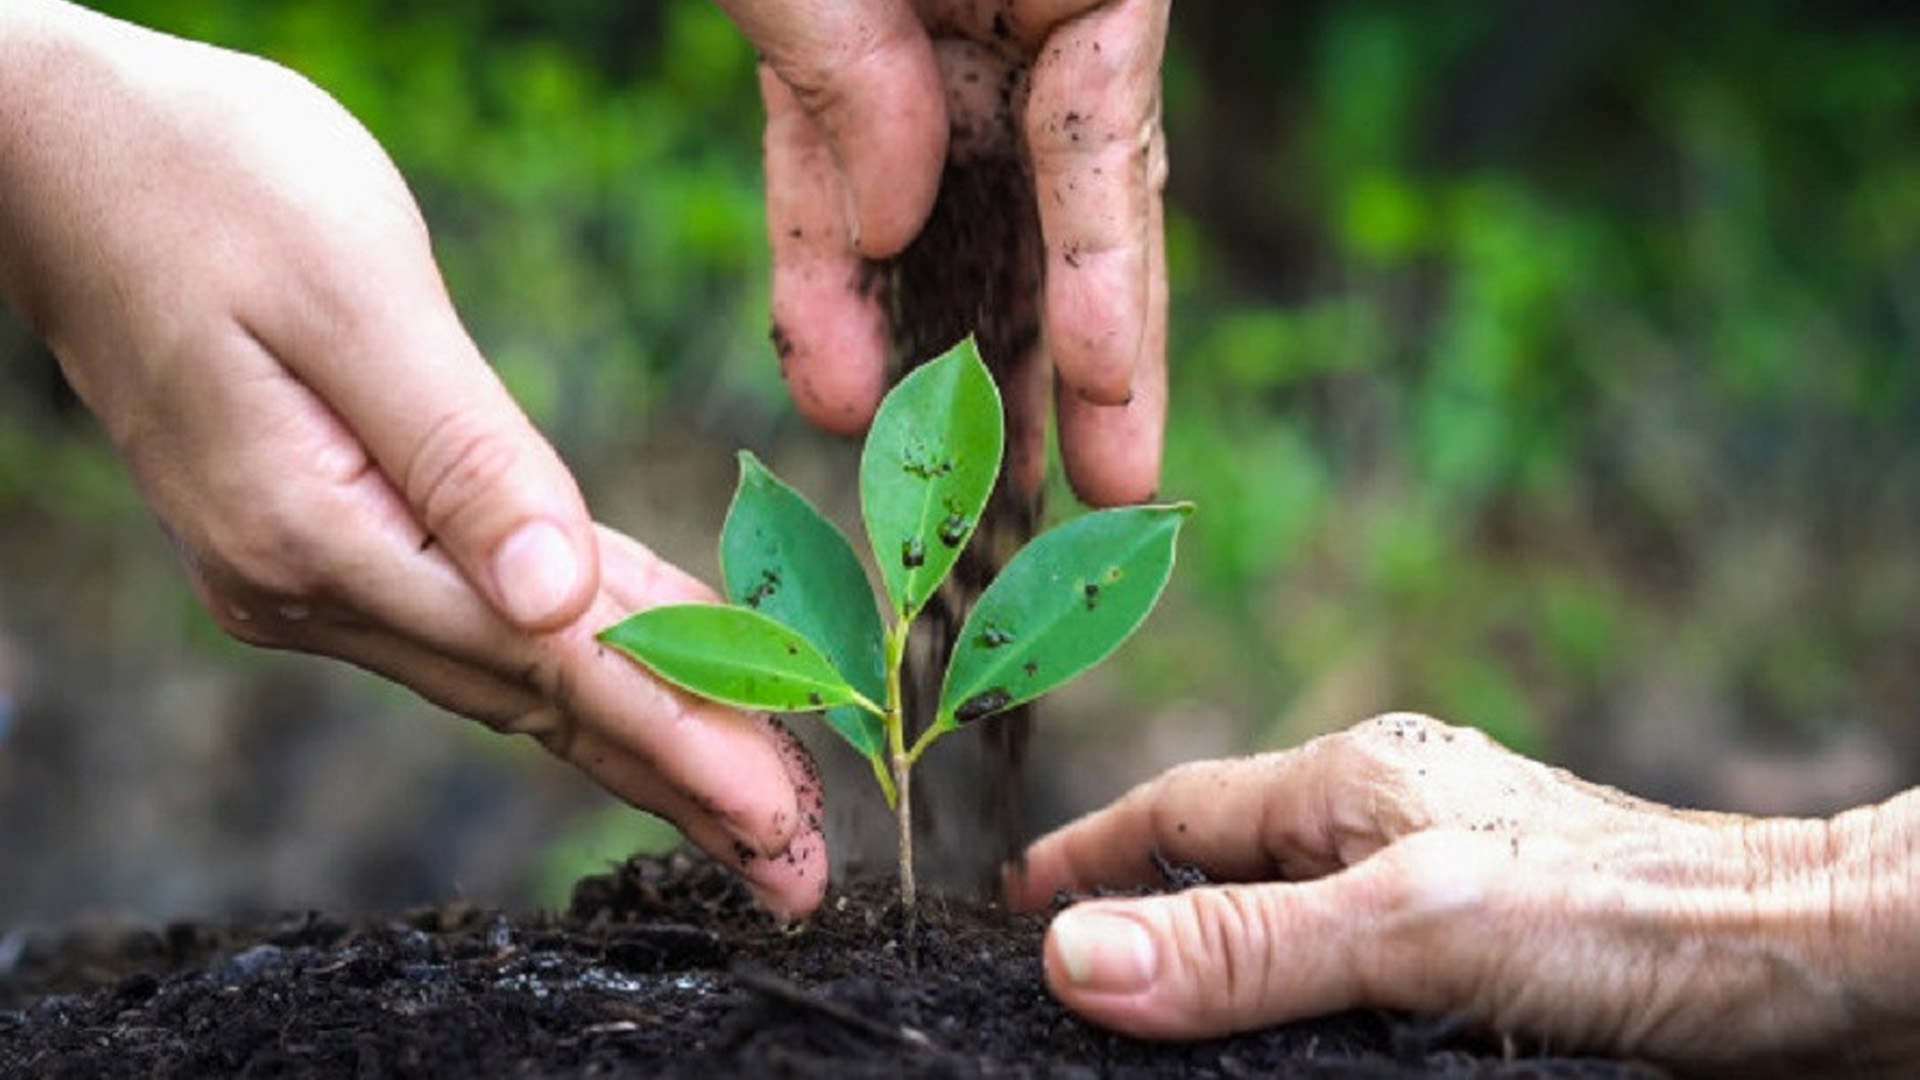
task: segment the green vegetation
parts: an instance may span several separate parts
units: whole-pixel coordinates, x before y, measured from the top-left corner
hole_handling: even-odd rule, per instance
[[[1142,723],[1182,702],[1208,702],[1242,745],[1285,743],[1388,707],[1421,708],[1558,757],[1595,752],[1618,734],[1703,725],[1797,741],[1841,723],[1873,729],[1920,763],[1911,660],[1920,649],[1920,148],[1920,34],[1888,7],[1813,2],[1571,5],[1549,17],[1506,3],[1176,4],[1167,80],[1172,400],[1165,486],[1202,504],[1157,632],[1104,672],[1103,726]],[[455,6],[375,0],[100,0],[102,10],[283,60],[338,95],[388,147],[420,196],[456,300],[490,358],[615,522],[679,558],[706,556],[662,541],[673,521],[622,509],[668,505],[718,517],[720,498],[622,497],[662,470],[635,454],[643,432],[698,436],[701,449],[749,445],[794,477],[775,452],[823,455],[787,404],[767,337],[766,263],[752,51],[706,0],[479,0]],[[147,545],[153,529],[86,420],[59,405],[48,361],[11,325],[0,327],[0,537],[95,533],[115,521]],[[132,650],[169,633],[125,616],[135,590],[167,588],[190,632],[213,637],[179,583],[152,574],[100,588]],[[1685,795],[1685,763],[1675,759],[1647,791]],[[21,607],[33,582],[6,578],[4,603]]]
[[[741,454],[741,479],[721,537],[721,562],[731,604],[678,604],[641,610],[599,635],[661,677],[694,693],[741,707],[791,713],[824,711],[833,729],[867,758],[897,818],[901,898],[910,910],[915,901],[910,780],[914,764],[939,737],[1049,692],[1100,662],[1137,629],[1161,594],[1172,569],[1176,536],[1190,506],[1138,506],[1086,514],[1036,538],[1012,556],[974,604],[954,641],[935,713],[930,719],[905,716],[902,677],[913,620],[939,589],[974,533],[1000,472],[1005,437],[1001,397],[971,338],[906,376],[881,401],[859,463],[861,499],[870,545],[888,604],[884,622],[854,550],[838,529],[748,453]]]

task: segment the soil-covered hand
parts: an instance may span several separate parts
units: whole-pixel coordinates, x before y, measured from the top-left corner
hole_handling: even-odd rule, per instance
[[[1920,790],[1822,822],[1682,812],[1629,797],[1503,750],[1478,732],[1406,714],[1385,716],[1286,753],[1182,766],[1037,842],[1008,888],[1016,905],[1040,909],[1059,892],[1156,884],[1154,854],[1197,866],[1224,883],[1151,898],[1087,900],[1055,917],[1044,955],[1049,985],[1067,1005],[1098,1023],[1149,1038],[1196,1038],[1365,1005],[1467,1015],[1497,1032],[1548,1039],[1550,1045],[1646,1056],[1697,1071],[1742,1075],[1913,1075],[1920,1050]]]
[[[103,423],[180,553],[206,607],[226,630],[251,643],[335,655],[403,682],[430,699],[504,731],[530,734],[628,801],[671,817],[700,845],[744,869],[771,908],[798,914],[817,904],[826,876],[812,783],[791,739],[749,716],[693,702],[598,647],[593,632],[639,607],[705,595],[704,588],[626,537],[593,526],[573,478],[497,381],[456,316],[432,258],[425,227],[405,184],[372,138],[322,91],[278,65],[134,28],[55,0],[8,0],[0,27],[0,287],[51,345],[75,389]]]
[[[885,388],[889,319],[867,262],[899,253],[926,222],[950,151],[957,159],[1024,143],[1046,251],[1042,307],[1043,345],[1062,383],[1056,408],[1068,474],[1082,497],[1100,505],[1141,501],[1157,488],[1165,397],[1166,284],[1161,197],[1167,168],[1160,119],[1159,70],[1167,24],[1167,0],[873,0],[828,4],[773,0],[719,0],[762,53],[768,224],[773,253],[773,312],[785,375],[801,412],[830,431],[855,432],[866,426]],[[1035,414],[1047,406],[1044,379],[1036,390],[1020,386],[1009,407]],[[1015,426],[1039,434],[1044,420]]]

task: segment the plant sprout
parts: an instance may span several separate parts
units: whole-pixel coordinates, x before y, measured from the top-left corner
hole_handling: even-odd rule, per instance
[[[720,560],[728,604],[679,604],[646,609],[603,631],[599,637],[676,686],[737,707],[792,713],[823,712],[828,724],[867,759],[897,819],[901,900],[910,911],[915,900],[910,789],[911,768],[940,736],[1051,691],[1105,658],[1137,629],[1157,600],[1172,569],[1176,536],[1191,505],[1138,506],[1087,513],[1041,535],[1014,555],[975,602],[952,647],[935,714],[910,744],[900,684],[909,630],[972,536],[998,475],[1005,443],[1000,395],[970,338],[906,376],[882,401],[863,447],[859,492],[867,534],[883,588],[885,617],[854,549],[832,523],[749,452],[740,453],[741,478],[720,536]]]

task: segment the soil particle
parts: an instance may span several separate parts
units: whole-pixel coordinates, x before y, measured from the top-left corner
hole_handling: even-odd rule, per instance
[[[932,359],[970,332],[975,335],[983,359],[1002,389],[1035,384],[1025,373],[1041,361],[1039,298],[1044,284],[1043,250],[1030,170],[1022,158],[1002,154],[948,161],[930,218],[917,239],[885,266],[895,350],[904,368]],[[1023,787],[1025,757],[1032,720],[1030,706],[1022,705],[973,726],[985,744],[986,776],[943,775],[939,767],[924,771],[928,782],[915,784],[915,819],[923,827],[922,860],[977,861],[968,874],[987,881],[999,864],[1018,856],[1031,832]],[[1038,494],[1013,490],[1011,470],[1028,465],[1028,447],[1039,442],[1023,430],[1034,410],[1011,410],[1007,417],[1009,454],[983,514],[955,534],[973,529],[951,575],[919,619],[904,681],[909,716],[930,717],[939,699],[941,677],[970,607],[1011,555],[1035,535],[1042,511]],[[1003,115],[1012,123],[1023,70],[1011,67],[1000,91]],[[961,833],[992,836],[975,851],[942,851],[943,838]],[[929,799],[931,791],[973,792],[964,809]],[[960,810],[958,828],[942,828],[942,818]]]
[[[1004,710],[1013,697],[1006,688],[995,686],[968,698],[955,709],[954,718],[960,724],[968,724]]]
[[[738,880],[711,861],[675,855],[630,862],[579,883],[567,911],[509,917],[455,903],[352,924],[310,914],[245,927],[181,923],[156,931],[35,936],[0,976],[0,1076],[79,1077],[242,1075],[465,1077],[627,1076],[945,1077],[1487,1077],[1654,1078],[1666,1074],[1636,1063],[1528,1055],[1474,1036],[1454,1020],[1363,1011],[1194,1045],[1138,1042],[1088,1026],[1061,1009],[1046,992],[1038,959],[1043,922],[983,904],[927,896],[907,934],[891,881],[864,880],[829,895],[818,917],[797,930],[783,930],[756,910]]]

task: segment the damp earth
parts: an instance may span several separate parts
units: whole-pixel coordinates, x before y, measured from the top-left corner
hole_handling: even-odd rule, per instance
[[[636,859],[578,883],[567,910],[514,915],[456,903],[355,920],[308,912],[244,925],[187,922],[114,933],[65,932],[9,942],[0,959],[0,1076],[109,1078],[178,1076],[635,1077],[1352,1077],[1657,1078],[1666,1074],[1640,1063],[1561,1056],[1483,1038],[1453,1019],[1361,1011],[1196,1044],[1143,1043],[1087,1025],[1062,1009],[1046,992],[1038,957],[1045,922],[980,902],[935,895],[924,899],[908,933],[892,879],[863,879],[831,891],[817,918],[794,930],[761,917],[730,872],[695,856]]]

